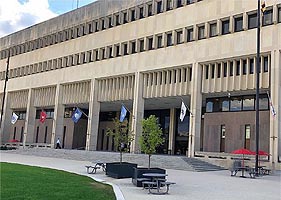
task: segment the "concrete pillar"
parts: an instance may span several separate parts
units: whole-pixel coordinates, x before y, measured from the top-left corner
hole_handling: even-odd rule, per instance
[[[132,131],[134,135],[134,139],[131,144],[131,152],[134,153],[139,153],[140,151],[139,138],[141,134],[142,130],[142,126],[141,121],[143,119],[144,113],[144,107],[143,88],[143,74],[139,72],[136,72],[135,75],[135,85],[134,92],[133,109],[132,126]]]
[[[271,86],[270,91],[270,95],[274,109],[275,109],[276,113],[275,118],[270,111],[270,161],[272,164],[272,168],[275,169],[275,167],[278,162],[278,158],[281,159],[281,105],[281,69],[280,67],[281,63],[281,54],[280,50],[273,50],[271,53],[271,72],[270,76],[271,76],[270,84]]]
[[[189,132],[188,156],[189,157],[194,157],[194,152],[200,150],[200,145],[201,125],[201,119],[202,99],[201,87],[202,81],[202,67],[198,63],[194,63],[193,66],[192,75],[193,79],[191,83],[191,103],[190,108],[191,112]]]
[[[172,155],[174,151],[175,153],[175,136],[176,120],[176,110],[175,108],[171,108],[170,111],[170,115],[169,132],[169,140],[168,149],[171,153]]]
[[[91,88],[89,105],[88,124],[87,130],[86,149],[87,150],[97,150],[97,143],[98,137],[99,123],[100,103],[99,101],[98,103],[98,89],[99,91],[98,85],[98,81],[94,79],[92,79],[91,82]]]
[[[26,143],[32,143],[36,142],[34,140],[35,119],[36,115],[36,109],[34,106],[34,91],[31,89],[29,89],[28,98],[26,114],[25,126],[24,129],[23,145],[25,148]]]
[[[2,144],[8,142],[10,136],[11,128],[11,122],[12,110],[10,108],[10,98],[9,93],[6,93],[5,101],[4,106],[2,118],[1,131],[0,144]]]
[[[63,140],[63,129],[64,111],[65,107],[62,103],[62,85],[58,84],[57,83],[56,90],[55,105],[54,114],[53,125],[52,129],[51,146],[53,148],[55,147],[56,139],[59,138],[60,138],[61,144],[63,143],[62,138]]]

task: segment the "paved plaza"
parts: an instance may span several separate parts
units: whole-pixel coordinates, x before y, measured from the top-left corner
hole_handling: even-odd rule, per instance
[[[97,170],[97,173],[89,175],[86,172],[85,165],[91,164],[91,159],[87,160],[81,156],[86,153],[82,151],[66,150],[58,150],[50,149],[45,151],[43,150],[37,150],[41,153],[34,154],[35,150],[1,151],[1,162],[19,163],[28,165],[45,167],[62,170],[87,176],[99,181],[108,183],[112,185],[116,194],[118,200],[152,200],[156,199],[167,200],[165,199],[174,200],[244,200],[262,200],[266,199],[275,200],[280,200],[281,192],[281,172],[277,171],[272,175],[259,177],[255,179],[235,177],[231,177],[228,170],[205,172],[195,172],[187,168],[181,170],[167,169],[168,181],[176,182],[176,184],[171,186],[170,191],[168,195],[154,195],[150,194],[141,188],[136,187],[132,184],[131,179],[114,179],[106,176],[101,170]],[[116,154],[108,153],[112,157],[120,158]],[[87,155],[94,154],[97,152],[87,152]],[[168,162],[173,159],[171,155],[166,162]],[[62,157],[67,154],[67,158]],[[70,158],[72,154],[73,159]],[[60,159],[58,155],[61,155]],[[181,166],[183,163],[179,163]]]

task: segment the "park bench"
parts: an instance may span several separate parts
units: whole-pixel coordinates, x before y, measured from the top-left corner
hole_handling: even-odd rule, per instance
[[[97,169],[102,169],[104,171],[106,170],[106,166],[105,163],[100,162],[96,162],[98,163],[95,163],[95,165],[87,165],[85,166],[87,170],[87,173],[90,174],[95,174]]]

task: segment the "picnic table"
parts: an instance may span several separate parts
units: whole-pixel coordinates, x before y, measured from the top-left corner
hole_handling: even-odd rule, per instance
[[[144,189],[147,184],[150,195],[151,194],[167,194],[169,190],[169,186],[176,183],[166,181],[166,176],[168,176],[167,174],[155,173],[146,173],[142,175],[151,179],[151,181],[144,181],[142,182],[143,186]],[[161,187],[164,187],[162,186],[166,186],[166,191],[161,191]],[[156,192],[155,192],[151,190],[155,188],[156,190]]]

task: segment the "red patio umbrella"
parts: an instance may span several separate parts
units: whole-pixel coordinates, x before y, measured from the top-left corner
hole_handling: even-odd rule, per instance
[[[258,151],[258,155],[263,156],[268,156],[270,154],[264,151],[260,150]]]
[[[255,155],[255,153],[247,149],[245,149],[241,148],[243,149],[238,149],[231,152],[231,153],[236,154],[242,154],[243,155],[242,162],[242,167],[244,167],[244,155]]]

